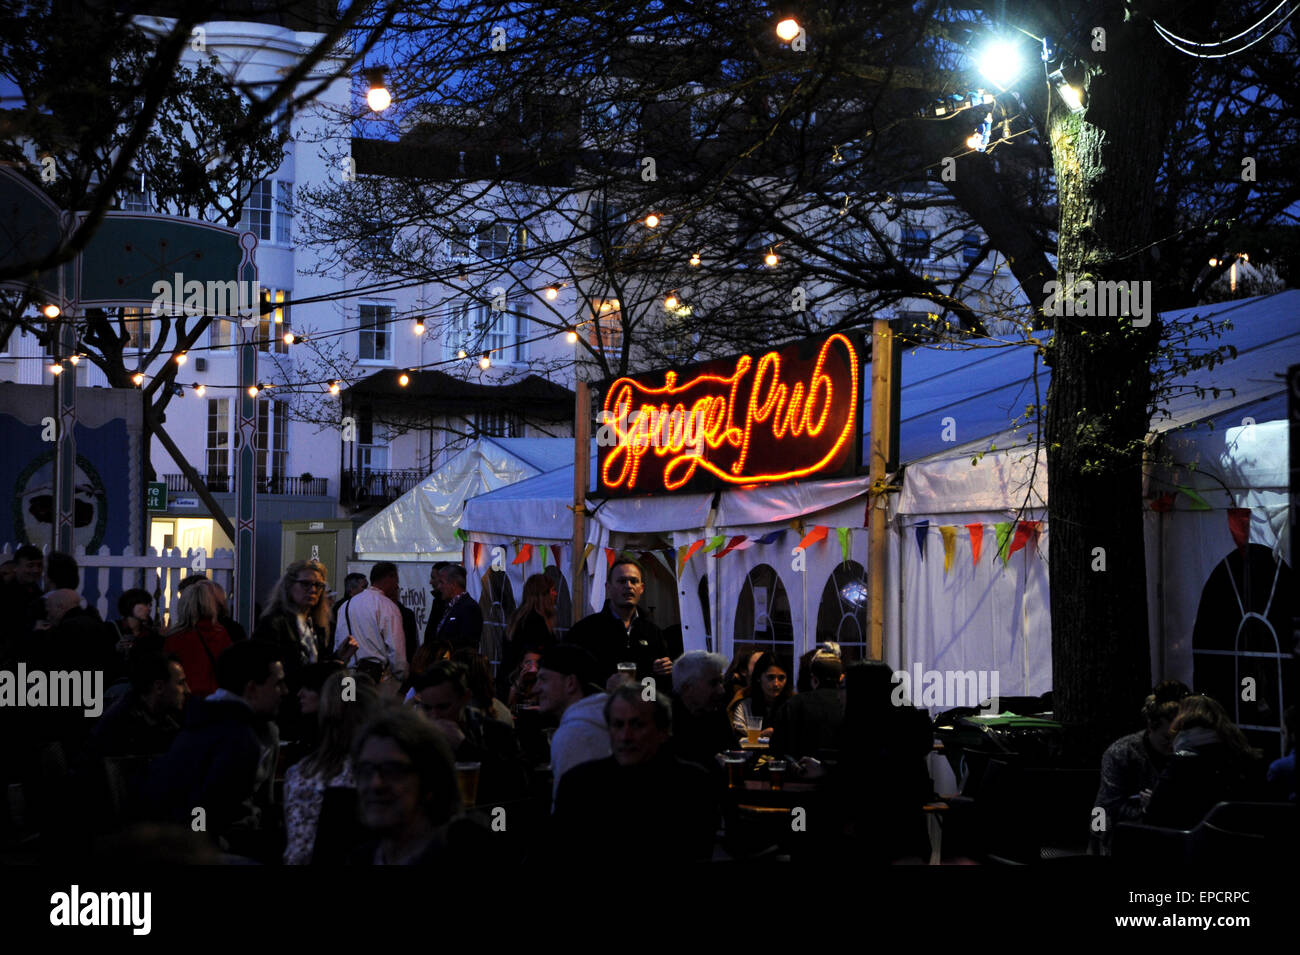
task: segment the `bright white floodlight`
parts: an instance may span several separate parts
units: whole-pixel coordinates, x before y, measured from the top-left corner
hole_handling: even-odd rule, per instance
[[[1017,44],[1004,40],[998,40],[989,44],[977,58],[977,68],[993,84],[1004,90],[1020,75],[1024,68],[1024,62]]]

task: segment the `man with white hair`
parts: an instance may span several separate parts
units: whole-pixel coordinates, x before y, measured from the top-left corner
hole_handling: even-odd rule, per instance
[[[725,710],[729,692],[723,680],[728,661],[721,655],[698,650],[684,653],[671,666],[674,693],[672,751],[678,758],[717,772],[716,754],[735,748],[735,737]]]

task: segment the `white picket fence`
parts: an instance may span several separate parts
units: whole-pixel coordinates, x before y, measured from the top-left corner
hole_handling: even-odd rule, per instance
[[[160,552],[151,547],[138,556],[129,546],[119,555],[112,554],[108,547],[101,547],[96,554],[87,554],[83,546],[73,551],[81,572],[80,592],[84,596],[88,590],[95,595],[94,606],[105,620],[117,619],[116,596],[125,590],[139,586],[155,596],[155,617],[165,625],[166,616],[184,578],[194,573],[205,573],[230,594],[234,575],[234,551],[220,548],[209,556],[200,549],[191,549],[183,553],[177,548]],[[11,543],[0,544],[0,562],[12,560],[15,549]],[[41,549],[47,554],[51,548],[47,545]]]

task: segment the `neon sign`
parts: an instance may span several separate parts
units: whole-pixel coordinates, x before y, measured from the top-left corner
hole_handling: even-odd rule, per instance
[[[600,492],[610,495],[696,491],[719,487],[764,484],[815,477],[826,478],[855,474],[860,456],[861,361],[858,343],[849,335],[840,333],[789,345],[758,355],[748,354],[676,370],[615,379],[605,389],[597,436],[599,451],[598,481]]]

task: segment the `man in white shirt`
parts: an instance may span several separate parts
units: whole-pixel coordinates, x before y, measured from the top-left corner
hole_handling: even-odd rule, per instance
[[[551,742],[551,760],[553,780],[553,800],[559,788],[561,777],[576,765],[607,757],[611,754],[610,739],[604,716],[604,706],[609,697],[595,685],[598,666],[594,657],[581,646],[561,643],[545,650],[540,660],[537,682],[540,711],[558,716],[559,723]]]
[[[380,562],[373,566],[370,576],[370,587],[341,602],[338,611],[338,626],[336,632],[336,645],[341,647],[349,635],[357,641],[359,648],[350,665],[355,668],[366,661],[372,666],[381,665],[397,686],[405,680],[408,671],[403,624],[399,607],[383,592],[390,579],[398,576],[396,565],[390,562]]]

